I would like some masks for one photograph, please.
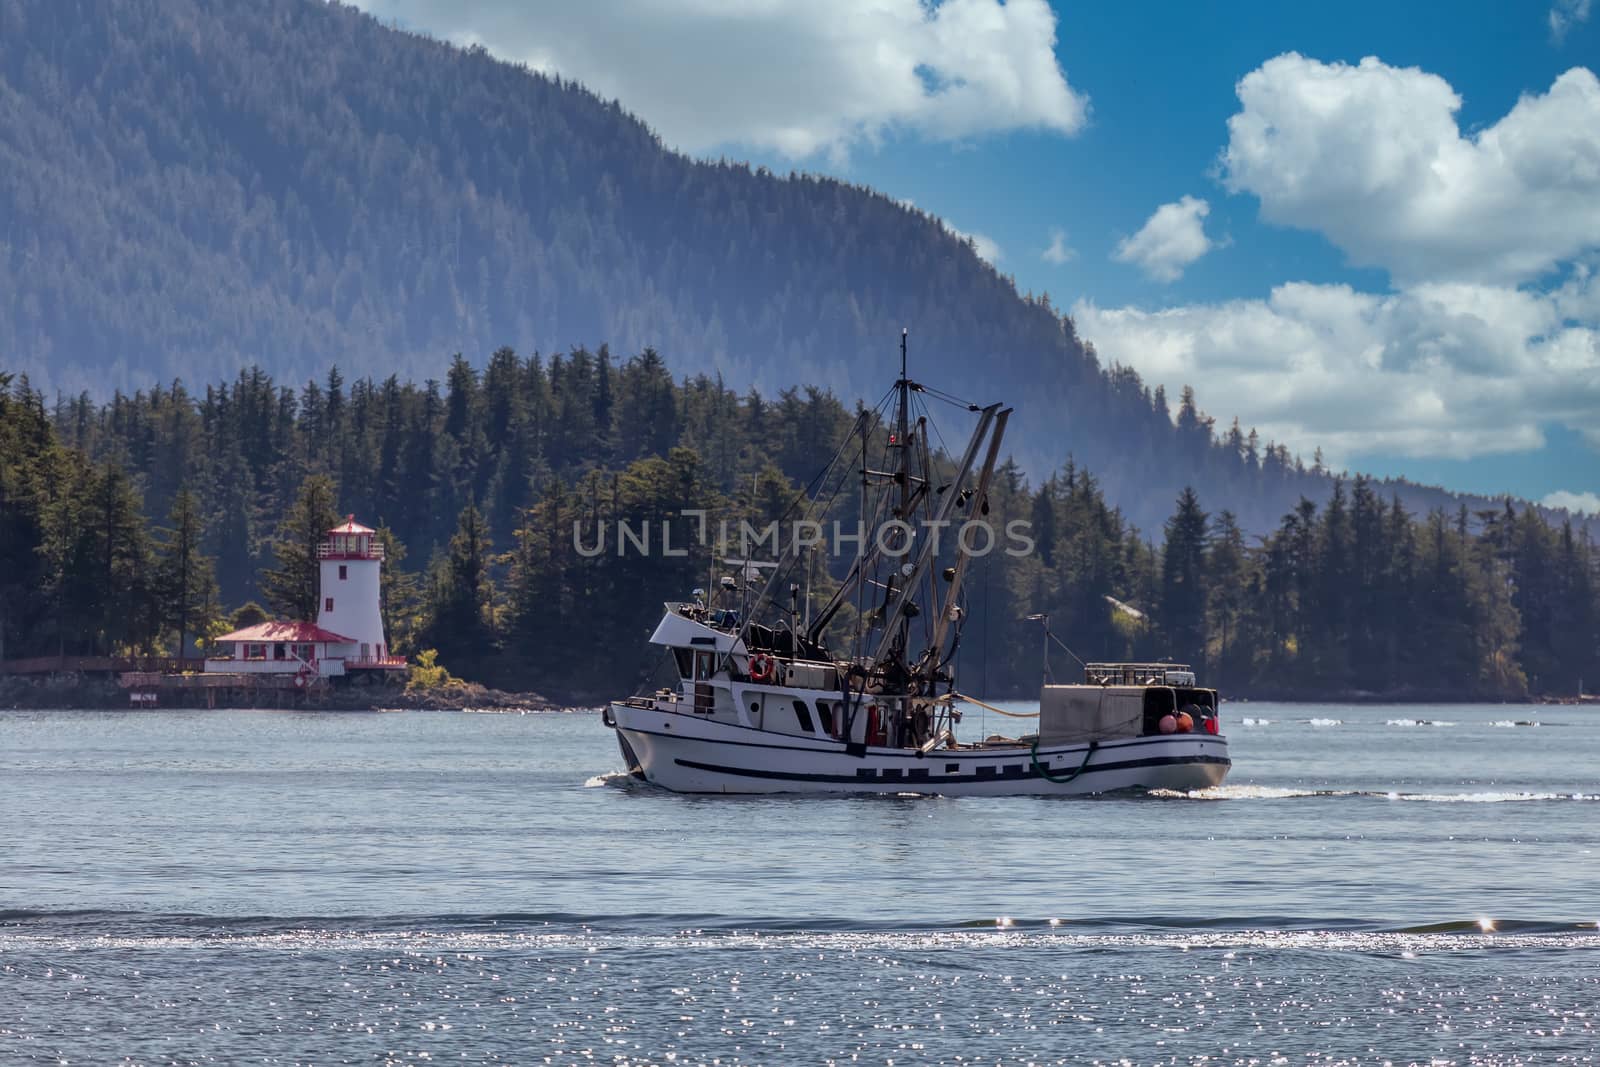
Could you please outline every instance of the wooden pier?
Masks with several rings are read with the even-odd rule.
[[[327,679],[299,674],[271,673],[171,673],[132,671],[118,675],[118,684],[128,692],[130,705],[137,707],[273,708],[282,709],[317,707],[326,701],[332,687]]]

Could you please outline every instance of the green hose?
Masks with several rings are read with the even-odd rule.
[[[1053,777],[1049,772],[1038,760],[1038,750],[1040,738],[1037,734],[1033,741],[1031,752],[1032,767],[1045,779],[1053,784],[1067,784],[1076,779],[1085,769],[1092,755],[1098,747],[1098,741],[1091,741],[1080,766],[1067,777]]]

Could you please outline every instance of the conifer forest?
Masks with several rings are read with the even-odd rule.
[[[500,348],[479,365],[457,355],[439,380],[345,379],[337,369],[294,387],[255,369],[194,393],[180,383],[97,402],[87,395],[48,399],[19,374],[4,375],[0,405],[0,656],[149,654],[193,656],[234,622],[314,615],[317,540],[348,513],[377,528],[387,548],[382,607],[393,648],[414,656],[429,649],[458,677],[576,700],[648,680],[661,665],[646,640],[664,601],[681,599],[719,573],[713,545],[696,542],[686,511],[757,525],[779,519],[852,429],[859,401],[813,387],[738,393],[705,374],[679,378],[653,349],[620,358],[603,346],[541,357]],[[1595,553],[1585,530],[1515,502],[1414,513],[1365,477],[1336,478],[1325,502],[1302,499],[1259,535],[1187,487],[1165,503],[1161,529],[1139,529],[1107,501],[1095,472],[1066,457],[1045,477],[1029,477],[1014,460],[1001,466],[989,500],[995,520],[1027,522],[1033,551],[980,557],[968,579],[969,615],[959,672],[964,690],[996,697],[1030,695],[1042,678],[1040,613],[1065,648],[1087,660],[1168,658],[1189,663],[1228,695],[1310,699],[1368,694],[1398,699],[1507,699],[1574,694],[1600,675]],[[1222,453],[1269,493],[1305,468],[1291,457],[1260,456],[1235,434],[1217,434],[1188,396],[1176,422],[1198,454]],[[606,523],[672,522],[683,556],[586,550]],[[1078,670],[1067,652],[1053,645],[1051,665],[1060,680]]]

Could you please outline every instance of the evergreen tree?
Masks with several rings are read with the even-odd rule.
[[[421,625],[421,589],[416,575],[403,567],[408,550],[389,527],[383,526],[375,530],[373,542],[383,550],[383,563],[380,573],[380,611],[391,652],[403,655],[413,647],[412,637]]]
[[[229,625],[232,630],[248,628],[269,620],[270,616],[265,607],[254,601],[249,601],[233,611],[229,616]]]
[[[485,520],[475,505],[469,503],[462,511],[447,551],[432,567],[424,627],[418,639],[419,646],[437,649],[440,662],[469,676],[480,671],[496,651],[494,605],[494,585],[490,569],[492,561],[492,543]]]
[[[185,486],[178,489],[159,550],[160,560],[157,572],[157,589],[165,626],[176,630],[178,657],[188,656],[189,638],[196,634],[204,634],[219,613],[218,592],[212,560],[202,552],[204,532],[195,496]]]
[[[273,611],[290,619],[311,621],[316,619],[319,600],[320,567],[318,551],[328,532],[339,523],[334,483],[328,475],[312,475],[302,484],[294,501],[279,520],[272,549],[278,566],[262,573],[262,592]]]
[[[1057,536],[1055,487],[1054,478],[1045,482],[1034,495],[1031,518],[1031,529],[1041,565],[1046,568],[1054,567]]]
[[[1305,615],[1316,677],[1335,691],[1350,682],[1350,661],[1348,644],[1351,620],[1350,601],[1353,592],[1352,584],[1350,516],[1342,483],[1335,480],[1332,496],[1323,512],[1317,536],[1316,565],[1310,584],[1309,610]]]
[[[1252,591],[1250,568],[1243,534],[1231,512],[1223,510],[1210,532],[1205,561],[1208,619],[1207,684],[1221,687],[1233,683],[1249,681],[1249,635],[1245,618]]]
[[[1175,513],[1165,526],[1166,539],[1161,568],[1160,630],[1170,645],[1170,653],[1174,659],[1204,667],[1205,662],[1207,597],[1205,578],[1205,560],[1208,520],[1193,489],[1186,487],[1179,496]]]
[[[45,537],[46,511],[53,486],[62,475],[66,460],[56,443],[39,395],[0,372],[0,662],[21,650],[25,655],[31,642],[45,631],[48,602],[42,594],[47,586],[46,555],[42,550]]]

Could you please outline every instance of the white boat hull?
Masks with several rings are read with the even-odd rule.
[[[1035,753],[1029,745],[933,751],[923,755],[907,749],[868,747],[851,752],[843,742],[781,734],[715,721],[690,713],[613,702],[605,718],[615,730],[630,774],[663,788],[682,793],[808,793],[982,795],[1083,795],[1135,788],[1189,790],[1220,785],[1231,766],[1225,737],[1209,734],[1164,735],[1042,747]]]

